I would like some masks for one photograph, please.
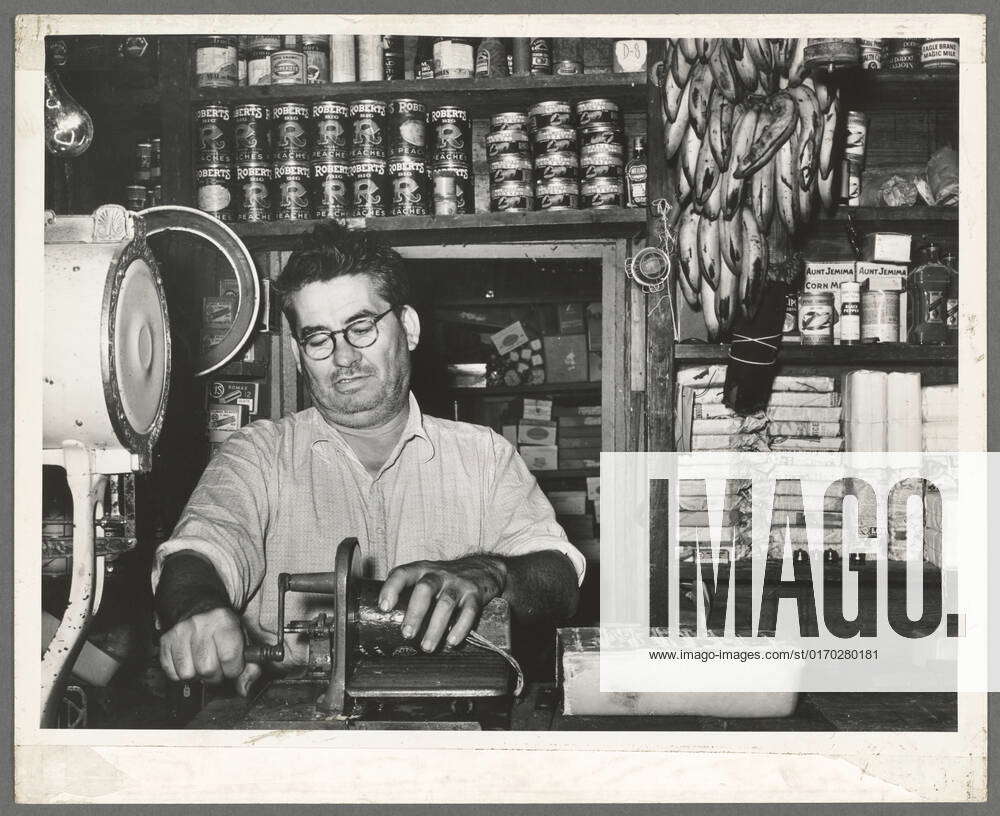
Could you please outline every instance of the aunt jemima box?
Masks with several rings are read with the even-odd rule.
[[[803,288],[804,293],[811,294],[828,291],[833,293],[836,316],[833,329],[834,344],[840,344],[840,316],[841,306],[840,287],[843,282],[855,282],[855,264],[853,260],[845,262],[810,262],[806,263],[805,278]]]

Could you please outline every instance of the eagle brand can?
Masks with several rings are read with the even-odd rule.
[[[576,103],[575,110],[578,126],[584,128],[593,125],[613,125],[617,127],[621,127],[621,118],[619,106],[611,100],[602,98],[583,100]]]
[[[232,185],[232,166],[226,163],[224,164],[210,164],[198,167],[195,171],[196,200],[198,209],[225,222],[231,222],[233,218]]]
[[[271,183],[273,175],[271,165],[258,161],[237,164],[236,169],[237,186],[241,193],[240,202],[239,220],[245,222],[264,222],[272,220],[272,204],[270,196]]]
[[[389,102],[388,111],[390,138],[389,157],[394,158],[407,157],[423,161],[426,157],[426,138],[427,110],[425,105],[414,99],[394,99]]]
[[[531,134],[543,129],[551,127],[567,128],[573,126],[573,117],[572,110],[568,102],[553,100],[540,102],[528,109],[528,129]]]
[[[229,107],[220,103],[209,103],[195,109],[195,123],[197,131],[197,163],[202,165],[231,163],[233,156],[232,121]]]
[[[527,134],[523,131],[507,130],[486,135],[487,160],[492,162],[505,157],[513,157],[525,159],[530,161],[531,155],[531,149]]]
[[[274,180],[277,196],[277,220],[302,220],[310,218],[311,214],[309,189],[310,183],[310,168],[308,164],[297,162],[274,163],[273,170]]]
[[[580,185],[581,206],[584,208],[597,209],[617,208],[623,206],[624,198],[624,189],[621,181],[608,178],[604,178],[593,181],[585,182]]]
[[[372,159],[359,159],[352,162],[351,169],[353,184],[353,216],[358,217],[379,217],[387,215],[387,165],[384,160]]]
[[[378,100],[365,99],[350,103],[349,109],[350,115],[353,122],[353,138],[351,156],[353,161],[380,160],[384,162],[386,155],[385,135],[386,129],[386,104]]]
[[[528,212],[534,210],[534,198],[532,186],[527,184],[507,183],[492,187],[490,191],[491,209],[497,212]]]
[[[429,214],[429,182],[425,161],[408,158],[396,158],[388,163],[392,196],[392,207],[391,214],[395,216],[424,215]]]
[[[314,161],[347,161],[350,153],[352,127],[347,104],[333,100],[324,100],[312,104],[311,112],[313,124],[313,134],[312,157]]]
[[[571,127],[550,126],[537,131],[533,134],[534,152],[536,156],[552,153],[574,152],[577,148],[577,131]]]
[[[430,122],[434,130],[434,162],[439,163],[462,163],[468,166],[471,156],[471,124],[467,110],[453,106],[444,106],[432,110],[430,114]]]
[[[351,167],[346,162],[332,161],[314,161],[312,168],[312,200],[314,217],[324,219],[349,217],[353,208]]]
[[[233,110],[235,153],[237,163],[266,162],[270,160],[269,131],[269,111],[266,106],[255,103],[246,103],[235,106]]]
[[[298,162],[304,164],[309,160],[310,154],[308,134],[309,109],[306,104],[295,102],[283,102],[274,104],[271,109],[272,131],[272,158],[274,162]]]
[[[959,60],[959,41],[955,39],[927,39],[921,46],[920,59],[921,67],[929,71],[946,70],[954,70],[958,68]]]
[[[533,183],[532,163],[529,159],[517,156],[505,156],[495,161],[490,161],[489,170],[490,183],[494,185],[513,182],[528,184]]]
[[[435,179],[444,176],[455,177],[457,208],[459,213],[473,213],[475,204],[473,178],[468,164],[454,162],[452,163],[435,163],[432,174]]]

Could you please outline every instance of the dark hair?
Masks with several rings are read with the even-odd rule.
[[[366,275],[370,277],[378,294],[396,309],[408,304],[410,295],[409,281],[401,256],[373,232],[365,229],[349,230],[335,221],[316,226],[303,247],[293,253],[272,286],[281,299],[282,310],[294,332],[296,328],[290,305],[290,295],[311,283],[323,282],[345,275]]]

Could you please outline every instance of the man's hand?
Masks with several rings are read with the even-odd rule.
[[[245,664],[243,659],[244,637],[239,618],[230,608],[217,608],[180,621],[162,636],[160,642],[160,662],[167,675],[175,681],[199,680],[217,685],[225,678],[235,678],[237,691],[245,697],[251,685],[259,678],[261,671],[257,664]]]
[[[426,652],[435,651],[446,632],[448,645],[453,646],[461,642],[471,631],[481,611],[489,601],[503,593],[507,578],[507,569],[504,560],[498,557],[485,555],[468,557],[446,562],[419,561],[396,567],[389,574],[380,591],[379,604],[383,612],[394,608],[404,590],[413,587],[402,624],[402,635],[410,639],[418,633],[430,613],[429,621],[419,646]]]

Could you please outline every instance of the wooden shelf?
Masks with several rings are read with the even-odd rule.
[[[870,366],[903,367],[940,366],[958,366],[958,346],[926,346],[896,343],[884,343],[853,346],[804,346],[792,344],[782,344],[778,363],[792,365]],[[688,365],[728,363],[729,344],[683,344],[675,344],[675,358],[679,364]]]
[[[959,103],[959,79],[957,71],[864,71],[859,68],[834,73],[841,86],[843,110],[867,110],[873,108],[899,110],[957,108]]]
[[[588,303],[601,302],[601,295],[599,291],[588,294],[579,292],[572,293],[543,295],[533,296],[500,296],[493,298],[476,297],[437,299],[432,303],[432,309],[445,308],[449,309],[461,307],[496,307],[500,308],[513,306],[547,304]]]
[[[582,392],[599,392],[602,384],[598,382],[583,381],[585,382],[565,382],[507,387],[476,388],[462,387],[451,388],[447,389],[450,395],[458,397],[505,397],[544,394],[558,394]]]
[[[858,207],[840,206],[832,211],[822,215],[821,221],[846,222],[850,218],[859,222],[934,222],[957,223],[959,215],[958,207],[940,207],[924,206],[902,207]]]
[[[507,77],[487,79],[419,80],[403,80],[379,82],[332,83],[313,85],[248,86],[229,88],[193,89],[192,98],[194,102],[215,101],[230,103],[295,100],[300,101],[331,99],[347,102],[362,99],[416,98],[429,106],[454,105],[467,109],[473,118],[484,118],[503,111],[524,111],[535,103],[553,98],[572,102],[595,97],[608,97],[617,102],[624,112],[645,112],[645,72],[562,76]]]
[[[349,228],[365,228],[379,232],[391,233],[392,243],[397,246],[432,244],[449,245],[516,240],[553,240],[558,239],[628,237],[645,230],[646,216],[642,207],[517,213],[487,212],[449,216],[402,216],[374,218],[350,218],[343,221]],[[285,248],[296,245],[301,236],[310,232],[320,220],[298,220],[230,224],[235,232],[249,245]]]

